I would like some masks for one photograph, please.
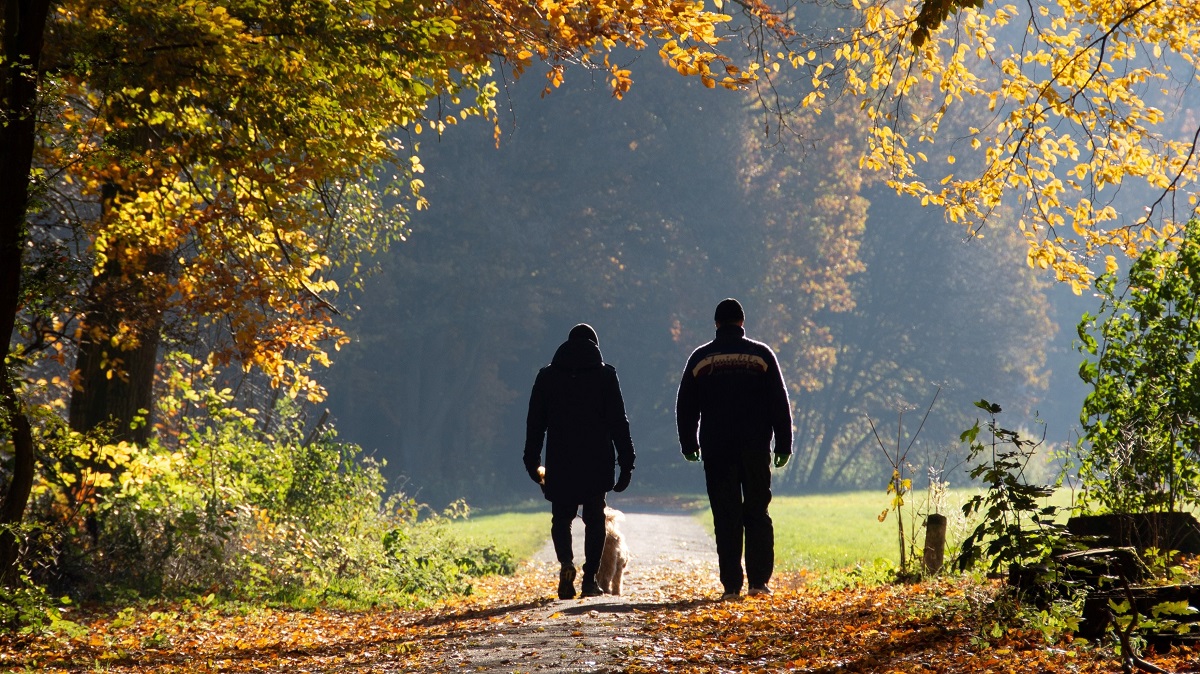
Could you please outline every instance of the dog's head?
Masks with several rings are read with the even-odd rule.
[[[604,508],[605,519],[606,523],[614,523],[623,521],[624,515],[621,511],[608,507]]]

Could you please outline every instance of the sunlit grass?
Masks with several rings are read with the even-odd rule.
[[[533,556],[549,538],[550,526],[550,515],[548,506],[543,512],[509,512],[479,515],[474,514],[463,520],[457,520],[452,525],[452,530],[457,536],[470,541],[483,544],[489,543],[512,553],[517,560],[524,560]]]
[[[881,492],[850,492],[823,495],[775,497],[769,509],[774,523],[776,547],[776,568],[781,570],[816,569],[840,569],[860,564],[870,564],[881,557],[895,564],[899,562],[896,524],[893,512],[882,524],[876,518],[888,503],[888,496]]]
[[[881,490],[798,496],[775,496],[770,506],[775,532],[776,568],[780,570],[842,570],[860,565],[873,568],[880,559],[893,566],[899,565],[899,543],[895,511],[890,510],[882,523],[877,518],[890,505],[890,496]],[[529,559],[548,541],[550,521],[549,507],[523,507],[514,512],[476,514],[453,523],[453,532],[465,540],[493,544],[512,553],[519,560]],[[948,491],[938,510],[948,518],[947,561],[975,524],[962,517],[962,506],[979,489],[955,489]],[[918,556],[924,539],[922,523],[930,508],[926,492],[918,489],[909,495],[902,513],[907,537],[915,537]],[[700,495],[685,501],[696,506],[695,517],[712,534],[712,521],[706,497]],[[1053,504],[1064,508],[1069,505],[1070,494],[1064,490],[1051,499]]]
[[[874,566],[877,560],[885,560],[892,565],[899,565],[900,546],[896,512],[889,509],[891,497],[882,490],[799,496],[775,496],[769,509],[774,523],[776,567],[781,570],[841,570],[859,565]],[[953,489],[948,492],[937,510],[948,518],[947,543],[947,562],[976,523],[967,521],[962,512],[962,506],[979,489]],[[923,520],[931,510],[926,492],[918,490],[908,495],[902,514],[906,538],[916,540],[916,554],[920,556],[924,538]],[[1070,494],[1064,491],[1054,496],[1050,503],[1064,508],[1069,504]],[[699,516],[711,532],[711,517],[706,513]],[[882,523],[878,518],[886,508],[888,513]]]

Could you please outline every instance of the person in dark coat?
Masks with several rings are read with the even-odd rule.
[[[748,580],[750,595],[768,594],[774,559],[773,525],[769,513],[772,436],[774,440],[774,466],[783,468],[792,453],[792,422],[787,390],[774,352],[765,344],[745,338],[743,307],[735,299],[724,299],[715,310],[716,338],[692,352],[683,373],[677,396],[676,414],[681,451],[689,462],[703,459],[706,484],[712,514],[724,600],[740,596],[744,580]],[[745,549],[745,575],[742,566],[743,541]]]
[[[557,557],[561,565],[558,592],[560,599],[574,598],[575,571],[572,546],[571,526],[581,507],[585,527],[583,577],[581,593],[584,597],[601,595],[596,579],[605,540],[604,499],[609,490],[621,492],[630,484],[635,454],[616,370],[603,361],[594,329],[584,323],[573,327],[567,339],[557,350],[550,365],[542,368],[537,375],[530,398],[523,461],[530,478],[542,485],[544,497],[552,503],[551,535]],[[543,440],[545,444],[545,464],[541,463]],[[619,477],[614,481],[614,468],[620,467]]]

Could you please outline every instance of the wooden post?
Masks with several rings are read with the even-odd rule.
[[[925,572],[933,575],[941,570],[944,560],[945,539],[947,524],[947,518],[940,514],[932,514],[927,517],[925,525],[926,530],[923,561]]]

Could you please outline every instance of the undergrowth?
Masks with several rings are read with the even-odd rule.
[[[323,605],[347,608],[423,605],[443,597],[471,593],[473,577],[515,571],[514,555],[493,544],[476,544],[456,536],[449,523],[470,515],[465,501],[438,513],[402,494],[388,494],[381,463],[363,455],[359,447],[339,441],[330,426],[306,430],[299,412],[292,404],[279,405],[266,424],[257,411],[234,408],[229,390],[187,386],[166,400],[158,434],[145,446],[108,441],[102,432],[83,434],[68,430],[59,418],[42,419],[38,429],[41,461],[25,525],[15,532],[23,544],[19,580],[0,592],[0,630],[30,632],[69,629],[59,618],[65,605],[84,601],[128,605],[164,599],[229,603],[249,602],[300,607]],[[187,404],[193,411],[185,417],[178,411]]]

